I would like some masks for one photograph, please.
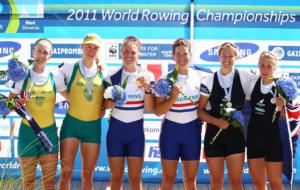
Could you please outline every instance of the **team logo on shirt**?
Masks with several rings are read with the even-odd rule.
[[[30,93],[30,99],[33,99],[38,107],[41,107],[45,102],[45,96],[43,96],[36,94],[36,91],[32,90]],[[49,94],[45,92],[47,91],[43,91],[42,94]]]
[[[265,108],[264,99],[261,99],[260,101],[256,103],[255,110],[255,114],[262,115],[264,115],[265,111],[266,113],[264,106]]]
[[[257,101],[257,105],[261,107],[265,107],[264,100],[265,99],[261,99],[258,103]]]

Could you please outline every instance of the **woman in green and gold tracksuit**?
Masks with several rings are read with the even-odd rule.
[[[94,169],[97,162],[100,150],[101,136],[101,125],[103,92],[103,77],[102,72],[97,69],[97,58],[100,48],[100,37],[96,34],[88,34],[84,39],[81,45],[83,55],[81,60],[74,64],[65,63],[60,66],[59,71],[65,77],[67,84],[69,107],[68,111],[62,125],[60,136],[61,143],[60,144],[61,168],[61,175],[59,188],[62,190],[70,189],[70,183],[74,165],[74,161],[80,144],[81,157],[82,161],[82,189],[92,189],[93,185],[93,179]]]
[[[25,79],[14,84],[11,89],[10,98],[13,98],[21,94],[28,94],[27,98],[20,99],[24,102],[26,102],[25,108],[33,117],[53,144],[53,149],[48,153],[40,141],[39,141],[29,123],[23,118],[19,131],[18,142],[18,154],[20,161],[20,166],[22,171],[23,181],[23,189],[34,189],[36,170],[38,162],[40,162],[42,173],[42,181],[44,189],[55,190],[55,179],[58,155],[58,141],[57,130],[54,117],[55,97],[56,90],[60,91],[64,90],[64,86],[58,75],[54,77],[53,74],[46,69],[46,62],[50,59],[52,52],[52,42],[44,38],[36,41],[33,52],[34,64],[33,68],[29,70],[27,77]]]

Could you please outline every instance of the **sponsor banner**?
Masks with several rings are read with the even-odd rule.
[[[125,3],[123,4],[101,4],[93,2],[81,4],[73,2],[62,4],[48,4],[38,0],[31,4],[27,4],[19,0],[17,0],[11,3],[7,0],[3,0],[2,8],[2,12],[5,18],[0,24],[0,31],[5,32],[34,33],[43,33],[45,27],[68,25],[66,26],[86,26],[129,27],[139,26],[146,27],[185,27],[189,26],[190,18],[190,1],[182,2],[180,5],[176,4],[151,4],[151,6],[144,4]],[[300,14],[298,9],[284,5],[280,6],[259,6],[254,2],[252,6],[241,5],[237,6],[219,4],[213,5],[203,5],[203,2],[195,1],[195,27],[236,27],[269,28],[299,28],[299,21],[296,19]],[[16,17],[11,16],[12,12]]]
[[[55,104],[54,113],[57,114],[64,115],[68,112],[67,111],[69,105],[67,100],[63,100],[65,101],[60,101]]]
[[[17,53],[21,48],[21,44],[17,42],[11,41],[0,41],[0,57],[5,57],[12,54],[12,52],[13,52]]]
[[[300,73],[289,73],[289,77],[291,77],[296,83],[299,90],[300,88]]]
[[[197,64],[207,67],[215,67],[219,68],[220,67],[218,55],[218,50],[219,46],[228,41],[220,40],[195,40],[195,47],[197,47],[197,51],[194,54],[194,63]],[[236,61],[236,65],[244,65],[251,68],[251,65],[253,68],[253,66],[257,67],[257,61],[259,56],[261,52],[267,48],[266,42],[258,41],[229,41],[237,45],[239,52],[240,52]]]
[[[300,46],[295,46],[281,45],[275,46],[277,45],[270,45],[269,47],[269,51],[271,51],[276,55],[279,60],[286,61],[299,61],[300,59]]]
[[[300,13],[296,6],[294,7],[284,6],[286,5],[279,6],[275,6],[239,5],[231,6],[233,5],[225,5],[222,3],[219,5],[203,5],[203,2],[196,1],[195,12],[195,27],[220,27],[243,28],[299,28],[300,22],[296,19]]]
[[[77,58],[77,59],[81,58],[82,54],[82,50],[80,46],[80,44],[58,44],[54,43],[53,46],[52,58],[58,58],[56,59],[65,58]],[[34,45],[34,44],[31,44],[31,48],[33,51]],[[32,56],[32,50],[31,52],[31,58]]]
[[[111,1],[79,0],[65,0],[59,3],[55,0],[33,0],[29,2],[22,0],[2,0],[0,4],[0,38],[0,93],[8,94],[8,89],[3,85],[7,78],[6,74],[7,62],[12,51],[21,57],[25,56],[31,57],[34,42],[39,38],[49,38],[53,43],[53,55],[47,65],[50,70],[54,69],[63,62],[74,62],[80,59],[82,52],[80,45],[86,33],[95,32],[103,38],[99,56],[101,62],[107,65],[109,71],[121,66],[122,62],[120,51],[124,36],[136,36],[142,41],[142,50],[139,63],[155,74],[155,80],[175,67],[172,57],[172,44],[175,39],[182,37],[189,39],[192,33],[195,40],[191,41],[193,58],[191,64],[216,70],[220,67],[217,54],[217,47],[228,40],[237,44],[241,52],[235,66],[241,68],[257,70],[257,62],[260,53],[265,50],[269,50],[282,57],[279,61],[279,72],[288,74],[299,84],[299,72],[298,48],[300,40],[298,29],[299,25],[299,10],[300,2],[295,0],[281,1],[239,1],[205,0],[201,1],[195,0],[194,23],[195,28],[191,34],[190,23],[191,19],[190,8],[190,1],[184,0],[175,0],[131,1],[125,0]],[[159,144],[160,123],[163,116],[158,117],[153,114],[145,114],[145,122],[144,129],[146,141],[145,148],[145,163],[142,171],[143,181],[148,182],[161,182],[161,170]],[[22,175],[18,164],[17,143],[17,138],[21,119],[13,113],[0,123],[0,134],[1,150],[4,158],[0,157],[0,172],[4,172],[5,176],[14,175],[18,178]],[[106,146],[106,135],[108,128],[108,112],[101,122],[101,151],[98,163],[95,169],[95,180],[109,180],[110,170],[108,166]],[[63,119],[68,107],[67,102],[58,95],[55,110],[55,116],[59,134]],[[202,145],[199,171],[197,181],[203,183],[209,183],[209,173]],[[73,179],[81,179],[81,162],[79,151],[75,163]],[[182,183],[182,174],[181,163],[179,163],[176,181]],[[250,178],[246,162],[242,181],[249,181]],[[13,130],[7,129],[11,122],[16,122]],[[125,165],[125,180],[128,180],[128,169]],[[295,167],[299,166],[298,151],[296,157]],[[300,173],[298,172],[294,179],[300,181]],[[37,177],[41,177],[41,170],[38,166]],[[60,166],[58,165],[57,178],[60,172]],[[203,126],[202,139],[203,144],[204,130]],[[7,154],[9,149],[12,154]]]
[[[34,0],[30,3],[25,3],[21,0],[16,0],[12,2],[8,0],[3,0],[0,10],[4,17],[0,23],[0,32],[21,33],[42,33],[46,27],[53,26],[105,26],[122,27],[135,26],[137,25],[145,27],[175,27],[188,26],[190,18],[189,2],[184,2],[175,5],[158,3],[150,6],[146,4],[132,4],[128,2],[125,4],[100,4],[97,2],[74,4],[76,2],[71,2],[67,4],[47,4],[40,0]]]
[[[159,136],[161,129],[161,120],[158,119],[154,121],[152,120],[145,120],[144,123],[144,129],[145,139],[148,140],[159,140]]]
[[[278,71],[282,73],[294,72],[293,69],[299,69],[300,67],[297,57],[297,44],[299,44],[299,41],[269,41],[255,40],[241,41],[231,40],[229,41],[237,45],[239,50],[239,55],[235,63],[236,67],[244,68],[257,69],[258,60],[261,52],[268,50],[274,53],[279,59],[278,64]],[[218,57],[218,49],[221,44],[227,41],[221,40],[195,40],[195,46],[197,47],[197,51],[194,54],[194,64],[204,67],[208,67],[214,70],[219,69],[220,65]],[[289,52],[290,57],[288,57],[287,52]],[[294,54],[290,53],[293,52]]]
[[[253,55],[251,54],[255,54],[259,49],[259,46],[253,43],[239,42],[235,42],[234,44],[238,47],[238,51],[239,53],[238,58],[241,59]],[[200,54],[200,59],[210,62],[218,62],[219,60],[218,54],[219,46],[215,46],[210,48],[204,52]]]
[[[159,144],[157,143],[147,143],[149,142],[145,143],[145,147],[144,160],[146,162],[160,162],[160,157]]]
[[[278,6],[282,5],[291,6],[299,6],[300,4],[300,2],[297,0],[290,0],[286,1],[282,0],[277,1],[271,0],[267,0],[261,1],[257,0],[247,1],[238,1],[240,0],[234,1],[228,1],[224,2],[223,0],[195,0],[196,3],[200,3],[199,2],[205,5],[210,5],[208,4],[215,5],[221,5],[219,4],[226,5],[269,5]]]
[[[146,43],[148,44],[142,44],[140,56],[140,59],[161,60],[172,60],[172,45],[170,44],[150,44]],[[119,58],[121,58],[121,50],[122,44],[119,44]]]

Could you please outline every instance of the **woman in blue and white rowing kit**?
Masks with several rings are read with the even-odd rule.
[[[154,82],[154,76],[151,72],[145,71],[137,64],[138,59],[141,49],[141,43],[136,37],[130,36],[124,40],[121,50],[123,65],[120,69],[109,74],[106,80],[111,85],[122,85],[125,89],[127,96],[125,104],[121,105],[117,105],[113,102],[109,101],[105,103],[108,108],[113,108],[107,135],[107,148],[109,160],[111,189],[121,189],[124,172],[124,166],[125,158],[127,159],[128,167],[128,173],[130,189],[140,190],[142,187],[141,173],[143,165],[144,151],[145,141],[143,124],[144,122],[143,117],[144,111],[149,112],[153,112],[154,100],[150,87],[150,82]]]
[[[191,47],[189,42],[183,38],[178,38],[173,44],[173,56],[176,63],[175,69],[163,78],[168,79],[173,78],[175,82],[168,97],[163,97],[156,93],[156,99],[155,114],[159,116],[165,114],[161,130],[159,148],[160,146],[162,170],[162,181],[161,188],[165,190],[171,190],[176,178],[178,161],[181,157],[183,169],[183,180],[185,189],[196,189],[196,179],[198,172],[201,144],[201,123],[198,119],[197,112],[198,106],[198,102],[200,95],[200,86],[202,78],[201,74],[196,70],[188,66],[191,59]]]

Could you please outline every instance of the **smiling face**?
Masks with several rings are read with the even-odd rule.
[[[273,73],[274,73],[276,69],[276,65],[277,61],[276,57],[272,54],[268,52],[263,52],[260,57],[258,66],[259,66],[260,77],[261,77],[263,82],[270,82],[272,81]]]
[[[83,44],[81,45],[83,53],[83,59],[88,62],[93,62],[98,56],[99,50],[100,52],[100,47],[96,45],[91,43],[92,44],[86,43],[88,44]]]
[[[188,48],[184,46],[178,46],[175,48],[175,52],[173,53],[173,57],[176,63],[177,66],[178,64],[178,67],[188,67],[191,59],[191,54]]]
[[[233,68],[237,55],[237,50],[234,46],[228,45],[221,45],[219,52],[219,58],[221,66],[221,70],[223,74],[227,74],[231,72]]]
[[[35,70],[38,71],[42,70],[44,69],[47,62],[51,57],[52,53],[52,45],[49,41],[45,40],[41,40],[37,42],[33,50],[34,66]]]
[[[140,53],[139,48],[136,44],[131,42],[126,42],[128,43],[123,44],[121,51],[122,59],[123,62],[123,66],[129,71],[131,71],[136,66]]]

